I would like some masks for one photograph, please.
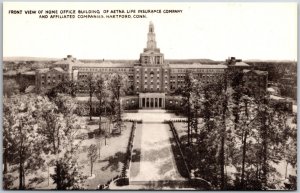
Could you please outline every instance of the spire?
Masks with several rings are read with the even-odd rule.
[[[164,55],[161,53],[159,48],[157,48],[156,43],[155,37],[154,26],[152,22],[150,22],[149,26],[149,30],[147,36],[147,46],[148,47],[144,48],[144,52],[140,54],[140,61],[142,65],[160,65],[164,64]]]
[[[147,44],[147,49],[150,50],[155,50],[156,48],[156,43],[154,30],[154,26],[152,22],[150,22],[149,27],[148,37]]]

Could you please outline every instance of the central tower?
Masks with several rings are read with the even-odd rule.
[[[147,36],[148,37],[147,42],[147,48],[144,49],[144,53],[145,52],[149,50],[155,50],[159,52],[159,49],[156,48],[156,42],[155,37],[154,26],[152,22],[150,22],[149,26],[149,30]]]
[[[154,26],[152,22],[150,22],[149,26],[149,30],[147,36],[147,46],[148,47],[144,48],[144,52],[140,54],[140,62],[143,66],[146,65],[162,65],[164,62],[164,55],[161,53],[159,48],[157,48],[156,39],[155,37]]]
[[[150,22],[148,31],[147,36],[147,42],[146,47],[140,55],[139,61],[134,67],[135,74],[134,77],[134,90],[139,96],[139,108],[165,108],[165,94],[168,93],[169,87],[169,68],[168,64],[164,62],[164,56],[157,47],[154,26],[152,22]]]

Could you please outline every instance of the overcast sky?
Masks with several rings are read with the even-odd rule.
[[[63,58],[68,54],[81,59],[138,59],[140,54],[146,46],[148,27],[150,21],[154,22],[157,44],[166,59],[184,59],[207,58],[217,60],[223,60],[230,56],[234,56],[243,59],[262,59],[297,60],[297,3],[291,3],[171,3],[62,3],[25,3],[18,2],[14,3],[4,3],[3,16],[3,57],[17,56]],[[39,19],[37,15],[20,15],[8,14],[9,10],[30,9],[39,10],[56,9],[60,10],[67,9],[95,10],[112,9],[150,9],[173,10],[180,9],[184,12],[177,14],[147,14],[147,18],[139,19]]]

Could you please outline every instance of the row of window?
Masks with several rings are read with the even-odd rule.
[[[186,81],[184,80],[177,80],[177,84],[178,83],[184,83]],[[175,85],[176,81],[176,80],[170,80],[170,83],[174,83]]]
[[[52,76],[50,75],[45,76],[43,73],[41,76],[41,79],[46,79],[44,78],[51,79],[56,79],[56,78],[60,79],[64,76],[62,75],[57,75],[57,77],[54,73]]]
[[[138,74],[136,77],[137,80],[141,78],[140,77]],[[148,77],[146,73],[144,77],[146,79],[148,79]],[[155,77],[151,74],[150,77],[152,79]],[[167,77],[169,76],[165,75],[165,79],[169,78]],[[159,74],[157,74],[157,78],[159,78]]]
[[[244,78],[245,80],[254,81],[263,81],[264,79],[264,77],[252,76],[245,76]]]
[[[212,72],[216,72],[214,73],[219,72],[224,72],[224,69],[171,69],[171,72],[176,73],[180,72],[179,73],[190,71],[188,72],[199,72],[197,73],[201,72],[203,73]]]
[[[43,86],[47,85],[45,86],[49,85],[48,86],[52,85],[56,85],[56,81],[54,80],[50,81],[49,79],[47,82],[42,81],[41,84]]]
[[[170,78],[177,78],[175,77],[180,78],[185,78],[185,75],[183,74],[178,74],[177,76],[175,75],[171,75]]]
[[[132,68],[127,69],[129,68],[79,68],[79,70],[84,71],[92,71],[97,72],[95,71],[102,72],[108,72],[117,71],[124,72],[129,71],[133,72],[135,70]]]
[[[149,91],[154,91],[155,89],[153,88],[149,88]],[[144,88],[144,91],[147,92],[148,90],[148,88]],[[160,88],[156,88],[156,90],[156,91],[160,91]],[[169,90],[168,89],[168,87],[165,87],[165,91]],[[138,88],[137,91],[139,91]]]
[[[149,72],[147,71],[152,72],[154,73],[155,69],[153,68],[141,68],[144,69],[144,72]],[[159,72],[160,72],[160,68],[156,68],[156,71]],[[168,70],[166,69],[163,71],[166,73],[168,73]],[[138,72],[141,70],[138,68],[135,70]]]

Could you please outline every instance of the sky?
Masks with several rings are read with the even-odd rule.
[[[69,54],[80,59],[138,59],[140,54],[146,46],[148,28],[150,20],[154,23],[157,45],[164,54],[166,59],[198,59],[203,58],[217,60],[224,60],[231,56],[243,59],[280,60],[297,60],[297,3],[154,3],[149,2],[137,3],[98,3],[93,2],[85,3],[75,2],[69,3],[55,2],[51,3],[25,2],[4,2],[3,11],[3,56],[62,58]],[[147,18],[118,19],[114,18],[82,19],[41,19],[38,14],[25,14],[24,10],[74,10],[80,10],[146,10],[150,9],[157,10],[182,10],[182,13],[146,14]],[[23,14],[10,14],[9,10],[23,10]]]

